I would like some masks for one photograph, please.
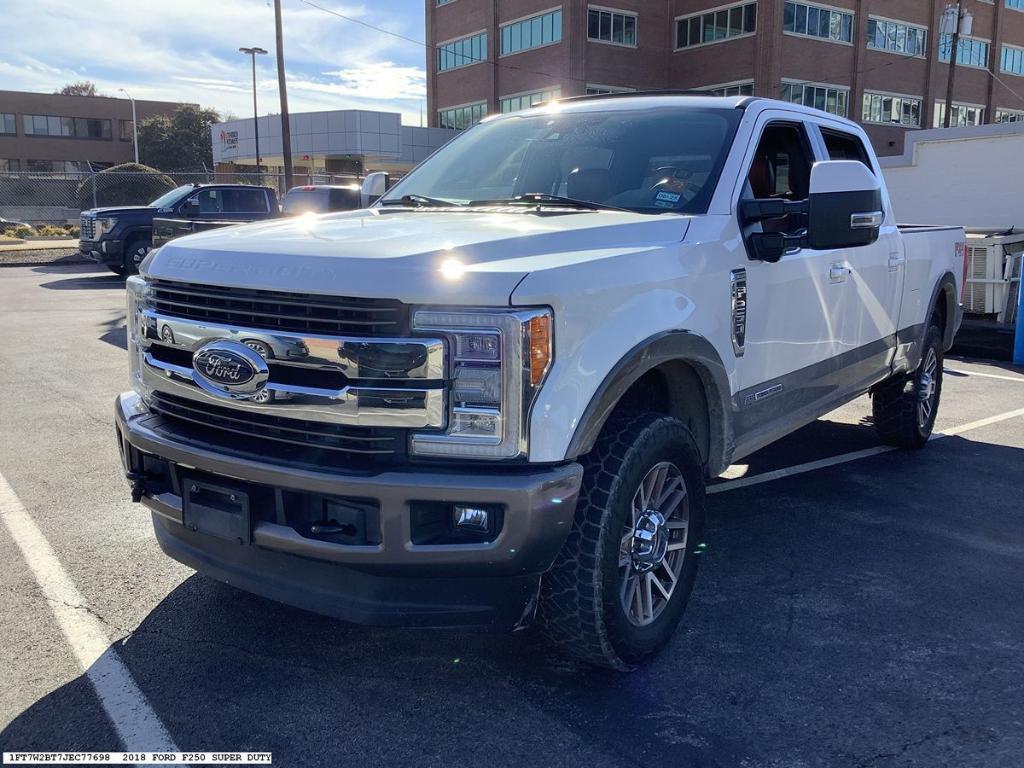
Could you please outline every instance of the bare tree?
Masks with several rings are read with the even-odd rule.
[[[96,85],[90,81],[80,81],[67,84],[60,89],[55,91],[54,94],[76,96],[98,96]]]

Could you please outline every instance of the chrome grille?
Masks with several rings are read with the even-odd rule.
[[[406,334],[410,327],[408,306],[393,300],[337,297],[322,295],[246,289],[155,280],[148,305],[161,314],[198,321],[210,321],[248,328],[306,333],[360,336],[395,336]]]
[[[95,217],[82,215],[80,218],[80,239],[85,240],[95,240]]]
[[[230,452],[254,456],[264,459],[327,467],[356,467],[397,461],[405,456],[405,434],[403,430],[343,426],[305,420],[272,416],[213,405],[161,392],[154,392],[150,401],[151,410],[174,424],[176,434],[191,437],[220,447]]]

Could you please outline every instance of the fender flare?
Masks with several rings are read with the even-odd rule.
[[[566,460],[572,460],[590,451],[613,410],[627,390],[645,374],[665,363],[676,361],[686,363],[696,370],[703,384],[709,411],[710,430],[707,462],[709,471],[714,475],[722,471],[730,462],[734,447],[731,413],[731,393],[728,374],[716,348],[705,337],[686,331],[667,331],[652,336],[635,346],[620,359],[598,387],[580,418],[566,452]]]
[[[939,279],[934,287],[928,307],[929,316],[925,318],[925,326],[921,335],[921,344],[923,342],[932,310],[938,303],[940,292],[945,294],[946,325],[943,330],[944,350],[948,350],[952,346],[955,334],[959,324],[958,314],[959,310],[959,304],[955,278],[952,272],[946,271]]]

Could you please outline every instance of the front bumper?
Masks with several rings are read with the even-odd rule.
[[[103,265],[121,265],[123,261],[123,242],[119,240],[101,240],[95,241],[79,240],[79,252],[85,256]]]
[[[142,405],[139,396],[126,392],[117,399],[115,410],[118,439],[127,470],[132,473],[142,502],[151,509],[157,539],[166,554],[216,579],[281,602],[350,621],[385,625],[517,627],[532,616],[541,574],[549,568],[569,533],[583,471],[576,463],[522,471],[514,468],[449,470],[420,467],[361,475],[339,475],[313,469],[296,469],[221,454],[174,438]],[[251,543],[241,545],[190,530],[183,525],[181,479],[199,475],[254,492],[254,499],[268,490],[314,494],[335,498],[369,500],[379,511],[379,544],[351,546],[309,538],[262,509],[252,510]],[[504,505],[504,525],[493,543],[413,544],[410,505],[414,502]],[[156,465],[168,467],[171,482],[149,488],[139,474]]]

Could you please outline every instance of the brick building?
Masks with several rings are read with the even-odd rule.
[[[129,99],[100,96],[73,96],[0,90],[0,172],[14,171],[72,173],[99,169],[130,161],[134,158],[131,103]],[[170,115],[179,107],[179,103],[136,99],[136,114],[139,120],[159,114]]]
[[[941,125],[949,67],[951,39],[938,33],[945,0],[831,0],[827,3],[755,0],[722,4],[716,0],[608,0],[608,4],[572,0],[466,0],[426,0],[428,110],[433,126],[465,127],[489,113],[514,110],[555,97],[623,90],[678,88],[758,95],[800,101],[861,121],[881,155],[901,153],[905,131]],[[971,36],[961,38],[955,82],[953,124],[965,125],[1024,120],[1024,0],[963,0],[974,19]]]

